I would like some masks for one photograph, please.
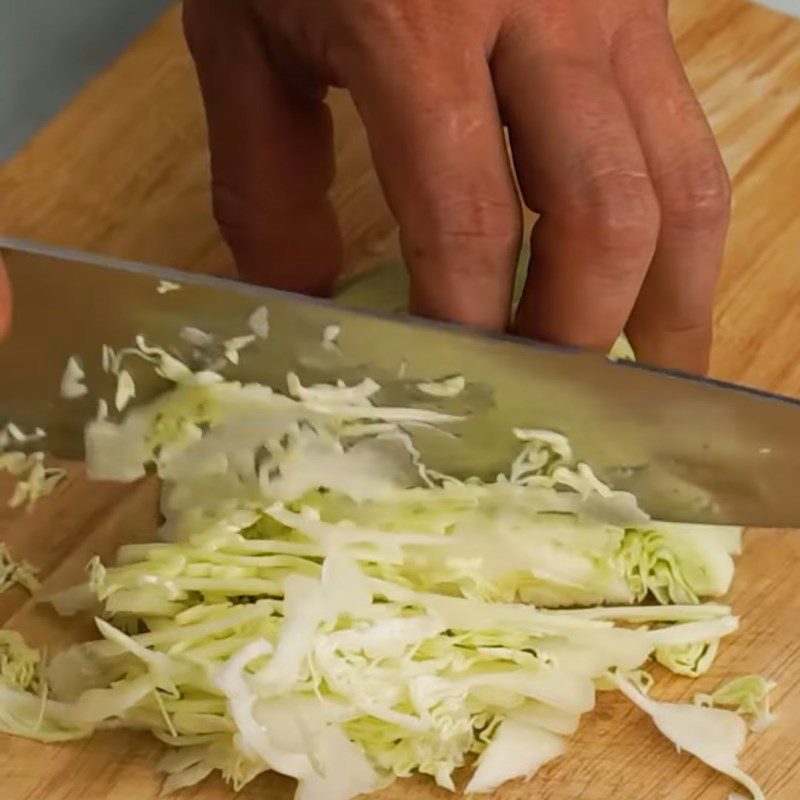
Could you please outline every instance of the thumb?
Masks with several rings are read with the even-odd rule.
[[[0,340],[4,338],[10,330],[11,324],[11,291],[10,284],[6,270],[2,260],[2,256],[0,256]]]

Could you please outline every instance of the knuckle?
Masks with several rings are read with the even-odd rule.
[[[708,157],[691,159],[676,169],[662,176],[659,181],[662,213],[665,223],[683,228],[694,229],[726,224],[730,213],[731,199],[731,182],[720,157],[715,153]]]
[[[424,227],[428,232],[420,247],[424,254],[439,259],[457,263],[457,255],[465,251],[471,252],[493,250],[504,253],[518,245],[521,235],[521,212],[518,204],[492,197],[465,193],[453,199],[433,202],[427,210],[428,224]]]
[[[713,328],[713,320],[709,309],[701,308],[686,308],[674,310],[670,313],[664,313],[653,315],[647,322],[648,327],[653,329],[662,337],[668,338],[673,341],[677,340],[686,341],[696,341],[710,338]]]
[[[575,190],[560,213],[571,220],[566,224],[591,237],[593,242],[604,251],[627,253],[635,253],[653,248],[658,237],[660,222],[659,204],[649,177],[644,173],[616,169],[597,172]]]
[[[474,10],[458,15],[451,10],[440,8],[429,0],[349,0],[338,4],[343,7],[329,22],[341,57],[350,57],[354,69],[364,69],[364,61],[391,64],[404,70],[424,69],[419,62],[421,56],[432,59],[441,57],[442,52],[453,49],[457,42],[472,41],[486,25],[480,17],[476,23]]]
[[[684,314],[676,313],[665,316],[650,315],[646,318],[642,315],[634,315],[628,323],[626,330],[632,340],[637,356],[646,362],[665,368],[687,369],[693,372],[703,372],[707,370],[713,339],[713,323],[710,313]]]
[[[335,24],[338,33],[356,50],[371,52],[406,35],[416,27],[410,24],[410,20],[420,16],[420,9],[415,8],[419,3],[413,0],[404,4],[393,0],[378,2],[374,0],[353,0],[349,3],[347,12],[337,16]]]

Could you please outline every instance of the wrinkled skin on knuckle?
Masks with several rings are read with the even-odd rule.
[[[399,39],[412,39],[423,42],[433,40],[441,30],[475,28],[488,15],[486,10],[497,4],[471,0],[464,0],[455,6],[435,0],[336,0],[332,6],[338,9],[335,15],[340,22],[342,31],[350,33],[354,38],[365,37],[366,44],[381,46],[381,39],[376,37],[384,36],[390,40]]]
[[[323,16],[323,24],[326,29],[331,51],[338,60],[347,65],[355,59],[373,58],[385,52],[408,48],[409,43],[425,43],[436,35],[439,26],[435,7],[427,0],[347,0],[333,0]]]
[[[713,331],[713,322],[711,313],[698,312],[694,314],[676,314],[664,316],[656,321],[655,326],[663,336],[668,337],[673,340],[679,339],[695,342],[702,341],[710,345]]]
[[[439,51],[443,48],[459,47],[481,41],[488,57],[504,12],[500,9],[507,4],[507,0],[462,0],[457,4],[443,3],[438,0],[329,0],[324,5],[312,0],[281,0],[278,4],[283,10],[284,30],[314,27],[318,33],[319,49],[324,50],[324,58],[340,74],[356,69],[364,69],[371,62],[386,62],[388,53],[397,55]]]
[[[660,367],[686,369],[701,374],[708,370],[710,352],[713,340],[713,317],[710,309],[699,309],[676,311],[665,313],[644,315],[635,313],[626,327],[626,332],[633,344],[638,356],[646,362]]]
[[[408,232],[404,232],[404,239],[414,255],[420,258],[445,263],[473,263],[483,252],[508,254],[519,248],[522,227],[520,206],[503,196],[467,191],[444,193],[425,209],[430,224],[425,227],[430,233],[423,241]]]
[[[730,216],[731,202],[731,185],[727,171],[716,148],[709,147],[697,156],[686,159],[674,169],[659,177],[659,193],[664,224],[690,231],[702,231],[726,227]]]
[[[615,252],[626,255],[654,249],[658,236],[660,224],[659,204],[648,176],[623,170],[612,169],[596,172],[583,183],[576,183],[573,189],[557,211],[563,224],[590,238],[595,245],[605,252]]]

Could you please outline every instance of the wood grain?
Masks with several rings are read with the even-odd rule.
[[[216,274],[231,274],[231,262],[211,219],[204,128],[193,72],[181,40],[177,10],[172,10],[90,85],[0,171],[0,229],[1,233]],[[716,375],[799,396],[800,388],[800,23],[735,0],[678,0],[673,3],[673,25],[688,72],[715,129],[734,182],[734,218],[716,308],[717,339],[712,367]],[[765,786],[770,800],[796,800],[800,793],[800,538],[793,532],[749,532],[731,600],[743,616],[741,633],[725,643],[713,675],[692,683],[668,677],[659,686],[660,697],[687,697],[733,675],[756,671],[778,679],[779,724],[750,741],[743,761]],[[578,733],[567,756],[542,772],[531,785],[515,784],[496,793],[497,800],[609,800],[721,800],[735,787],[688,757],[676,754],[638,713],[617,696],[603,696]],[[16,554],[41,565],[49,585],[60,586],[80,576],[86,558],[94,551],[109,556],[120,542],[151,535],[156,491],[153,485],[90,487],[74,469],[68,484],[29,515],[0,510],[0,537]],[[160,748],[145,736],[109,732],[82,743],[48,747],[8,737],[0,738],[0,796],[16,800],[149,800],[159,793],[152,767]],[[380,194],[358,119],[346,95],[335,93],[330,98],[336,121],[339,174],[334,193],[345,237],[351,270],[396,255],[393,223]],[[15,591],[0,596],[0,620],[53,647],[86,630],[85,624],[65,625]],[[379,800],[434,799],[450,796],[420,780],[401,782],[374,797]],[[289,800],[292,784],[269,775],[246,788],[243,799]],[[183,793],[184,798],[221,800],[232,795],[219,781]]]

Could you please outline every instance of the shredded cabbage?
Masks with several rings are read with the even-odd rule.
[[[710,694],[697,694],[694,698],[695,704],[708,707],[722,707],[731,709],[736,713],[750,718],[750,729],[757,732],[762,730],[771,724],[777,718],[770,708],[770,694],[776,686],[775,682],[758,675],[748,675],[736,678],[723,685]]]
[[[223,342],[223,346],[225,358],[233,364],[238,365],[240,360],[239,351],[253,343],[257,337],[254,333],[247,335],[234,337]]]
[[[214,336],[209,333],[192,326],[185,326],[181,332],[181,338],[189,344],[195,347],[202,348],[210,347],[214,342]]]
[[[322,342],[323,347],[327,349],[336,349],[338,340],[341,333],[341,327],[335,323],[327,326],[323,329]]]
[[[434,397],[447,398],[455,397],[466,389],[466,381],[463,375],[457,375],[438,381],[425,381],[417,383],[417,388],[423,393]]]
[[[253,334],[260,339],[264,340],[268,338],[270,329],[269,322],[269,314],[268,309],[264,306],[260,306],[253,311],[248,320],[249,327]]]
[[[124,410],[135,396],[136,392],[135,384],[131,375],[127,370],[120,370],[118,374],[118,378],[115,397],[115,408],[120,412]]]
[[[30,433],[25,433],[19,426],[12,422],[9,422],[0,428],[0,452],[6,450],[11,443],[21,444],[43,440],[46,435],[45,431],[41,428],[37,428]]]
[[[80,737],[112,724],[148,730],[172,748],[159,764],[167,792],[196,784],[216,770],[238,790],[263,771],[273,769],[298,780],[297,800],[346,800],[417,772],[454,791],[453,773],[474,755],[479,760],[466,791],[489,792],[510,779],[527,778],[565,751],[565,740],[594,706],[597,690],[617,687],[649,714],[667,737],[762,797],[759,787],[737,767],[745,730],[738,714],[718,709],[658,703],[647,696],[653,678],[643,669],[654,659],[678,674],[697,675],[711,667],[719,640],[735,631],[739,623],[725,604],[700,602],[728,591],[740,542],[740,530],[670,525],[649,519],[627,493],[612,491],[573,456],[566,438],[548,431],[519,430],[520,454],[494,482],[464,481],[426,469],[411,435],[417,426],[445,431],[460,419],[438,410],[376,406],[378,383],[304,385],[296,374],[287,376],[288,394],[227,380],[212,371],[194,373],[180,360],[138,337],[135,349],[102,352],[105,366],[120,377],[125,356],[141,357],[175,387],[148,405],[127,410],[117,421],[101,414],[86,427],[87,462],[91,477],[132,482],[153,468],[163,481],[160,541],[122,546],[114,566],[91,561],[86,583],[49,598],[61,613],[103,610],[95,620],[100,638],[60,652],[47,663],[15,637],[0,640],[0,730],[48,741]],[[749,683],[707,701],[758,714],[765,706]],[[222,344],[229,361],[269,329],[266,309],[256,309],[249,322],[254,333]],[[463,379],[416,383],[421,392],[445,399],[461,392]],[[129,387],[116,405],[124,409],[133,394]]]
[[[18,445],[41,441],[47,434],[40,427],[28,435],[12,422],[0,428],[0,472],[7,472],[17,480],[8,502],[10,508],[25,506],[30,510],[39,499],[52,493],[65,478],[67,474],[66,470],[60,467],[45,466],[45,453],[39,451],[30,453],[17,450],[6,450],[11,444]]]
[[[562,737],[530,723],[523,716],[519,717],[513,713],[499,724],[489,744],[481,756],[476,770],[465,790],[466,794],[491,792],[507,781],[517,778],[530,778],[543,764],[560,756],[565,752],[565,742]]]
[[[741,718],[731,711],[697,705],[658,702],[647,697],[622,675],[616,675],[615,680],[618,687],[627,697],[649,715],[658,729],[681,750],[691,753],[714,769],[733,778],[750,792],[754,800],[765,800],[764,795],[757,783],[739,767],[738,755],[744,745],[747,729]]]
[[[40,588],[40,583],[37,576],[37,569],[25,561],[18,561],[14,560],[5,544],[0,543],[0,594],[16,585],[20,585],[32,594]],[[0,666],[4,662],[0,658]],[[0,642],[4,641],[0,636]],[[4,632],[0,630],[0,635]]]
[[[61,381],[60,390],[61,397],[65,399],[75,399],[83,396],[88,393],[88,389],[84,383],[85,373],[78,360],[75,356],[70,356],[67,361]]]
[[[157,285],[156,290],[158,294],[163,295],[171,292],[180,290],[182,286],[178,283],[166,280],[161,280]]]

